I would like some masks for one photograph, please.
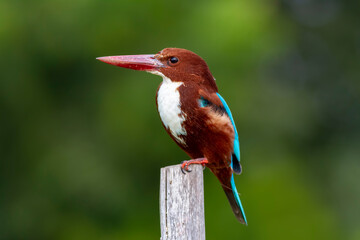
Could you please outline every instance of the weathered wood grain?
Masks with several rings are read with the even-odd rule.
[[[161,169],[160,196],[160,213],[161,235],[161,240],[205,240],[204,200],[203,175],[203,170],[201,165],[191,165],[190,168],[193,171],[184,175],[181,171],[181,165],[173,165]]]

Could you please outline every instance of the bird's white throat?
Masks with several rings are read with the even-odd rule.
[[[184,82],[173,82],[163,74],[158,72],[151,72],[154,74],[159,75],[163,77],[163,81],[158,91],[157,97],[157,101],[158,109],[160,116],[161,120],[166,128],[170,130],[170,132],[176,140],[180,143],[185,144],[184,140],[183,140],[182,136],[187,134],[185,129],[183,128],[182,124],[185,120],[186,115],[181,111],[180,94],[178,89]]]

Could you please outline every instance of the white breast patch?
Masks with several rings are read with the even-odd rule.
[[[159,114],[162,121],[165,127],[170,130],[170,132],[176,140],[180,143],[185,144],[185,143],[181,136],[186,135],[186,130],[182,126],[182,124],[185,120],[186,116],[182,113],[181,109],[180,96],[178,89],[184,82],[173,82],[168,78],[162,74],[155,73],[163,77],[163,81],[159,89],[157,97],[157,102]]]

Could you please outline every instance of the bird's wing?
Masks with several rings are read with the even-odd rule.
[[[232,155],[231,166],[233,170],[236,174],[240,174],[241,172],[240,157],[240,149],[238,133],[230,110],[226,102],[222,96],[218,93],[214,94],[206,94],[205,92],[201,91],[200,92],[200,96],[199,103],[201,107],[204,107],[211,106],[214,111],[222,111],[226,113],[230,119],[234,130],[234,134],[233,151]]]
[[[217,94],[217,95],[220,99],[224,107],[226,112],[230,119],[234,129],[234,142],[232,158],[232,167],[234,172],[238,174],[242,173],[241,172],[240,157],[240,147],[238,134],[235,123],[232,116],[231,112],[226,102],[222,96],[218,93]]]

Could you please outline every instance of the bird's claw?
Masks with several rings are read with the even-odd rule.
[[[188,167],[192,164],[201,164],[203,166],[203,170],[204,170],[206,165],[208,162],[209,161],[205,158],[198,158],[196,159],[189,160],[187,161],[183,161],[181,164],[181,171],[185,174],[187,173],[185,172],[189,172],[193,171]]]
[[[186,172],[192,172],[191,168],[190,170],[189,167],[191,163],[188,161],[183,161],[181,166],[181,170],[183,174],[186,174]]]

